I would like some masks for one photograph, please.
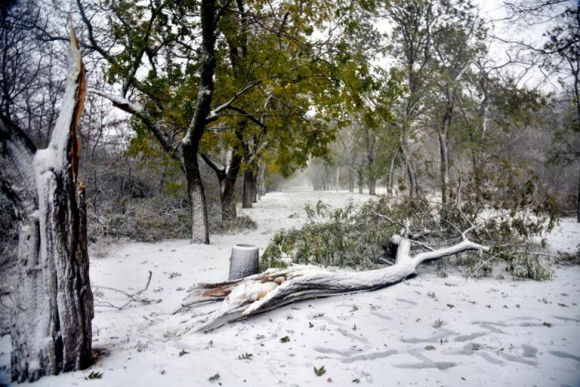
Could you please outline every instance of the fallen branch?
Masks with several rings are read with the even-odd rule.
[[[392,238],[398,245],[396,260],[392,266],[375,270],[360,272],[333,271],[311,266],[301,266],[284,269],[271,269],[259,274],[247,277],[241,280],[216,284],[198,284],[189,290],[190,294],[182,301],[182,308],[201,303],[224,300],[221,307],[212,314],[206,323],[196,329],[198,331],[210,331],[231,322],[271,310],[290,303],[306,299],[333,296],[358,292],[367,292],[393,285],[415,274],[418,266],[425,261],[438,259],[468,250],[478,250],[487,252],[491,248],[470,241],[467,237],[468,232],[473,230],[476,225],[462,233],[462,241],[453,245],[435,250],[411,255],[411,239],[397,235]]]
[[[130,299],[126,303],[120,306],[117,306],[107,301],[95,299],[95,305],[97,306],[110,307],[122,310],[134,302],[138,303],[147,304],[154,302],[154,300],[142,298],[138,297],[145,291],[148,290],[152,277],[152,273],[153,272],[149,271],[148,279],[145,287],[135,293],[129,293],[119,289],[109,287],[101,286],[95,286],[95,289],[103,289],[119,293],[125,296]]]

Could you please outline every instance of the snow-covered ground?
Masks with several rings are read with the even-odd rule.
[[[489,279],[466,279],[453,275],[443,279],[426,269],[419,276],[395,286],[374,292],[300,302],[205,334],[188,331],[203,313],[211,311],[217,305],[208,305],[173,315],[191,284],[198,282],[213,282],[227,279],[230,249],[236,243],[253,243],[263,249],[276,229],[300,226],[305,220],[304,205],[321,200],[334,206],[344,205],[349,199],[361,204],[369,196],[339,192],[312,192],[305,188],[267,194],[254,209],[241,211],[257,221],[259,229],[236,235],[214,236],[210,246],[192,245],[185,241],[169,241],[154,244],[136,243],[114,247],[108,257],[91,260],[91,278],[98,301],[122,305],[127,298],[101,287],[111,287],[133,293],[144,287],[150,270],[153,274],[149,288],[141,296],[155,301],[148,305],[134,304],[122,310],[97,305],[94,323],[94,347],[100,355],[98,362],[88,370],[42,378],[34,386],[183,386],[348,386],[353,385],[404,386],[580,386],[580,268],[555,269],[555,280],[546,282]],[[553,248],[571,250],[580,240],[580,228],[576,222],[566,220],[548,237]],[[8,383],[10,341],[8,335],[0,338],[0,384]],[[100,379],[85,380],[92,372],[103,373]],[[326,373],[318,377],[313,370],[323,366]]]

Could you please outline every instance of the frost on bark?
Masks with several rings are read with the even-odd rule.
[[[85,368],[92,363],[91,346],[92,341],[91,322],[93,315],[93,298],[90,286],[86,231],[87,229],[83,185],[77,181],[79,153],[80,149],[77,130],[86,92],[86,79],[76,38],[72,30],[68,77],[60,114],[47,149],[38,150],[20,128],[7,117],[3,116],[0,126],[0,186],[13,203],[19,218],[19,234],[17,274],[17,287],[14,294],[11,315],[11,374],[14,381],[34,381],[43,376]]]
[[[197,151],[191,152],[184,146],[185,164],[186,168],[188,196],[191,212],[192,226],[191,243],[209,244],[209,228],[208,217],[205,193],[197,159]]]
[[[230,261],[229,280],[237,280],[258,273],[259,265],[259,248],[253,245],[243,244],[233,246]]]
[[[466,235],[475,228],[463,232],[461,242],[454,245],[412,255],[411,250],[412,241],[408,236],[394,235],[393,242],[398,246],[395,264],[385,268],[361,272],[352,272],[334,271],[312,266],[298,266],[285,269],[272,269],[243,279],[214,284],[198,284],[189,290],[190,294],[182,302],[182,308],[210,301],[223,301],[220,308],[214,312],[202,326],[196,327],[197,331],[210,331],[229,322],[240,320],[256,314],[262,313],[293,302],[306,299],[377,290],[397,283],[416,273],[418,266],[425,261],[438,259],[468,250],[490,251],[488,247],[470,241]]]

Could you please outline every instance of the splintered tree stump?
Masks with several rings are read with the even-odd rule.
[[[259,254],[259,250],[257,246],[246,244],[238,244],[233,247],[230,260],[229,281],[234,280],[241,279],[254,274],[258,274]]]

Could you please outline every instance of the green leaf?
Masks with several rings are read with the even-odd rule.
[[[92,371],[86,378],[85,376],[85,380],[88,380],[101,379],[103,375],[103,373],[95,371]]]
[[[314,368],[314,372],[316,375],[316,376],[320,377],[326,373],[325,367],[323,366],[319,367],[321,368],[312,367]]]

